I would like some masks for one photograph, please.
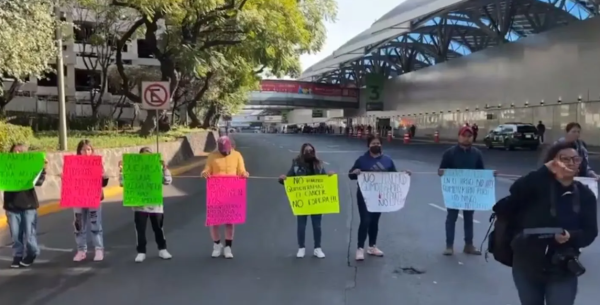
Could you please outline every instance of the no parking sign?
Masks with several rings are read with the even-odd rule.
[[[170,99],[169,82],[142,82],[142,92],[141,96],[142,102],[141,108],[147,110],[164,110],[169,109],[170,103]]]

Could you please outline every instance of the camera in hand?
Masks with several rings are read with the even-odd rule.
[[[552,257],[552,264],[560,266],[565,267],[568,271],[576,276],[580,276],[584,274],[586,270],[579,260],[579,253],[577,250],[570,248],[566,249],[562,249],[557,251]]]

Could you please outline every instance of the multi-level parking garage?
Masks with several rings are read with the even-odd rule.
[[[359,110],[345,112],[345,116],[352,119],[353,124],[374,124],[376,117],[388,117],[401,124],[416,124],[423,134],[431,134],[437,129],[443,137],[454,137],[458,127],[466,122],[478,124],[483,132],[505,122],[545,122],[548,138],[558,138],[568,122],[577,121],[584,126],[583,138],[590,144],[600,145],[600,18],[592,18],[598,15],[598,0],[575,1],[569,0],[515,0],[501,1],[479,0],[464,1],[450,0],[407,0],[376,21],[371,27],[349,41],[328,57],[306,70],[300,80],[363,87],[367,76],[374,73],[385,76],[382,93],[383,111],[367,111],[368,92],[361,90]]]

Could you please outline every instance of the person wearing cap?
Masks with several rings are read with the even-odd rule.
[[[477,148],[472,146],[474,133],[471,127],[467,126],[460,127],[458,135],[458,144],[446,150],[443,154],[441,162],[438,171],[438,176],[444,176],[444,169],[458,169],[481,170],[485,169],[484,165],[482,152]],[[474,211],[463,210],[465,245],[463,251],[464,253],[474,255],[481,255],[481,253],[474,245],[473,240],[474,234],[473,219]],[[445,227],[446,233],[446,247],[443,254],[449,256],[454,254],[453,248],[455,233],[455,225],[460,211],[456,209],[447,209],[447,214]]]
[[[205,167],[201,174],[202,177],[207,178],[214,176],[239,176],[247,178],[249,175],[245,168],[244,160],[240,152],[233,148],[232,141],[228,136],[221,136],[217,141],[217,151],[210,153],[207,159]],[[220,257],[222,253],[225,258],[229,259],[233,258],[232,250],[232,246],[234,234],[234,228],[233,224],[225,224],[225,246],[222,245],[219,230],[219,226],[210,226],[210,232],[213,243],[212,258]]]

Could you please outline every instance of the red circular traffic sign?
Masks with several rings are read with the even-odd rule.
[[[144,100],[149,106],[156,107],[160,107],[164,105],[168,102],[169,98],[169,93],[166,87],[160,84],[151,84],[144,90],[143,95]]]

